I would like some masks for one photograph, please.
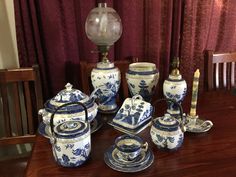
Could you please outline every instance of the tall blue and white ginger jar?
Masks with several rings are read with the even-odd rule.
[[[91,75],[91,79],[94,89],[98,89],[96,93],[98,96],[100,104],[99,104],[98,108],[100,112],[109,113],[115,112],[117,110],[116,97],[118,90],[119,90],[121,77],[120,72],[118,68],[114,66],[114,63],[108,62],[99,62],[98,64],[97,62],[97,67],[92,70]]]
[[[145,101],[150,101],[154,92],[159,79],[159,72],[156,68],[156,66],[154,63],[142,62],[136,62],[138,63],[133,63],[129,65],[129,68],[127,74],[126,72],[126,77],[128,85],[129,90],[132,96],[139,94],[140,95],[143,97]]]

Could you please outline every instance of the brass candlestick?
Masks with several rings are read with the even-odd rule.
[[[208,121],[204,121],[198,118],[200,117],[196,114],[197,99],[198,97],[198,91],[199,81],[200,73],[199,69],[197,69],[194,74],[193,83],[192,92],[192,96],[190,112],[187,116],[187,121],[186,128],[188,132],[199,133],[205,132],[209,130],[213,125],[213,123],[211,121],[207,120]]]
[[[196,114],[196,108],[197,104],[198,92],[199,81],[200,73],[199,69],[197,69],[194,74],[193,84],[192,89],[192,95],[191,106],[190,113],[190,117],[195,119],[199,117]]]

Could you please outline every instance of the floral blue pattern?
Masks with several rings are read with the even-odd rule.
[[[65,146],[67,150],[68,148],[71,149],[74,147],[74,144],[66,144]]]
[[[143,97],[145,101],[149,101],[151,97],[151,93],[148,91],[148,87],[150,86],[147,85],[145,80],[141,80],[139,84],[139,88],[140,88],[139,94]]]
[[[115,119],[125,122],[131,125],[135,125],[146,119],[151,115],[153,109],[151,106],[151,108],[146,110],[141,118],[140,119],[141,112],[143,112],[144,107],[142,103],[141,104],[137,106],[137,108],[131,106],[127,104],[124,105],[124,108],[121,108],[118,112],[115,117]],[[132,114],[131,115],[131,110],[135,110],[136,111]]]

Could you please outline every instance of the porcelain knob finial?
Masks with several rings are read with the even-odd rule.
[[[72,84],[68,83],[65,85],[67,91],[71,91],[73,86]]]

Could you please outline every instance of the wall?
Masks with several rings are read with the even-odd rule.
[[[0,25],[1,23],[0,32],[0,69],[5,68],[12,68],[17,67],[19,66],[18,57],[17,53],[18,53],[17,49],[16,38],[15,28],[14,9],[13,0],[0,0]]]
[[[0,69],[7,68],[15,68],[19,66],[18,57],[17,45],[16,40],[15,24],[14,13],[14,9],[13,0],[0,0]],[[9,148],[9,147],[5,148],[1,148],[0,153],[0,159],[2,159],[6,158],[10,155],[16,155],[24,153],[30,150],[31,149],[29,145],[21,146],[17,145],[17,146]],[[1,94],[0,97],[0,117],[1,119],[3,116],[3,112],[1,104],[2,104],[1,98]],[[4,134],[3,133],[1,128],[0,131],[0,135]],[[0,120],[0,127],[3,122]]]

